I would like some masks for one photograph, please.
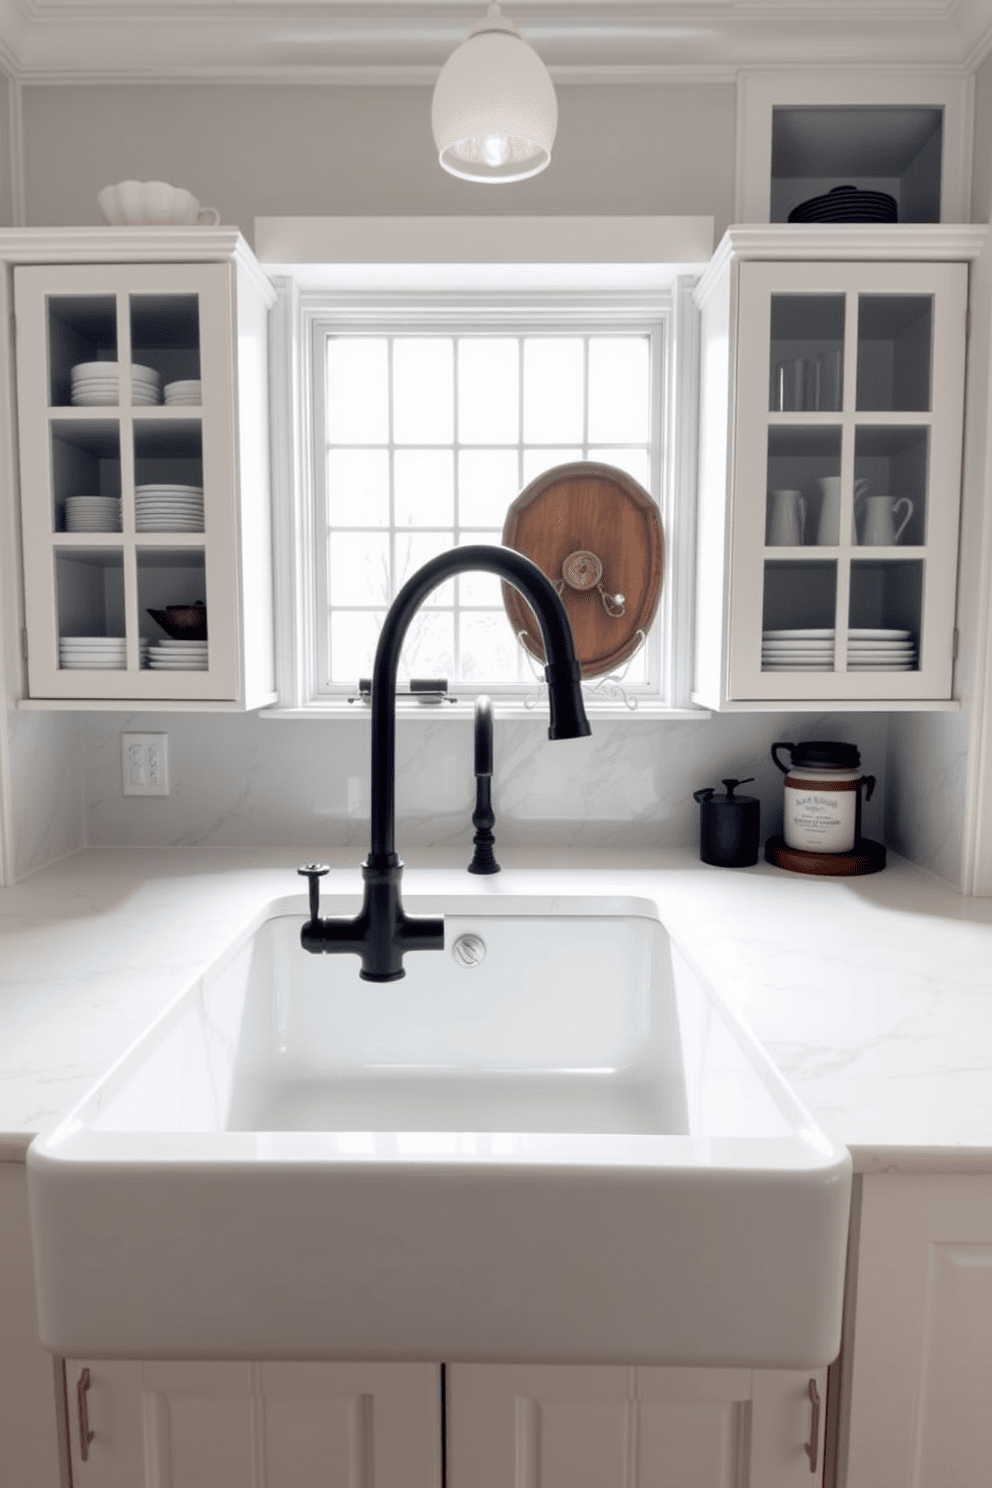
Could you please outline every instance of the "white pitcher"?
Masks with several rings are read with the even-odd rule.
[[[891,546],[897,543],[913,515],[915,505],[908,497],[896,498],[886,494],[864,498],[860,540],[861,545],[880,546]],[[900,510],[905,514],[898,520]]]
[[[768,506],[766,540],[767,546],[795,546],[803,544],[806,515],[806,501],[802,492],[797,490],[773,490],[770,494]]]
[[[839,526],[841,476],[821,477],[818,482],[822,495],[816,538],[817,545],[836,545],[839,541]],[[855,509],[867,493],[869,482],[865,479],[857,479],[854,484],[854,495]]]

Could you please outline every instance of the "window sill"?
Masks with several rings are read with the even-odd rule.
[[[622,703],[598,703],[586,698],[587,712],[591,723],[620,721],[631,722],[691,722],[708,720],[713,716],[709,710],[693,706],[678,707],[649,699],[639,700],[636,708],[625,707]],[[371,707],[362,703],[350,703],[343,698],[323,700],[303,706],[272,706],[259,710],[259,717],[272,720],[338,720],[345,719],[368,720]],[[442,718],[471,719],[474,714],[474,700],[467,698],[451,702],[424,704],[402,696],[397,703],[399,716],[414,716],[435,722]],[[518,721],[532,719],[547,725],[547,703],[537,702],[530,706],[518,701],[501,701],[495,697],[491,699],[495,719]]]

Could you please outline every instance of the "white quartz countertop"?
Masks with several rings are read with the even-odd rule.
[[[886,871],[866,878],[829,879],[790,874],[762,863],[744,871],[709,868],[688,852],[572,854],[567,859],[501,850],[504,872],[491,878],[472,878],[428,853],[408,853],[404,893],[625,893],[653,898],[680,948],[751,1028],[825,1133],[850,1148],[858,1170],[992,1171],[992,900],[967,899],[891,854]],[[0,1158],[19,1159],[33,1134],[50,1130],[168,1002],[181,993],[232,940],[250,930],[271,900],[303,892],[292,851],[85,850],[0,893]],[[322,882],[327,893],[359,893],[358,853],[350,849]]]

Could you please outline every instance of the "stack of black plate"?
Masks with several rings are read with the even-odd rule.
[[[787,220],[791,223],[892,223],[898,220],[897,203],[891,195],[879,191],[860,190],[850,185],[842,185],[832,189],[829,193],[811,199],[799,205],[790,212]]]

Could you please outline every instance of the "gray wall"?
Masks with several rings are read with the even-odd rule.
[[[12,178],[12,140],[11,117],[12,87],[7,77],[0,70],[0,227],[10,227],[13,223]]]
[[[186,187],[252,238],[254,216],[381,214],[696,214],[716,216],[718,236],[731,217],[733,197],[736,98],[733,84],[597,85],[559,88],[560,124],[552,166],[536,179],[487,191],[450,177],[437,166],[429,120],[431,88],[419,86],[158,85],[26,87],[23,101],[27,215],[30,226],[100,223],[95,197],[101,186],[126,178],[163,179]]]

